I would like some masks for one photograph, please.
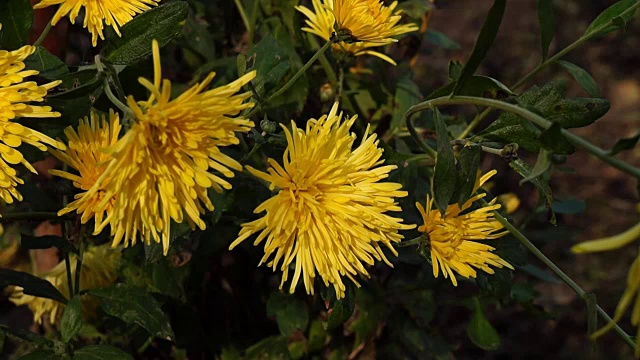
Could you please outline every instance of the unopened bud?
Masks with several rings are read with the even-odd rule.
[[[274,122],[267,119],[263,119],[262,121],[261,119],[260,126],[261,128],[265,133],[270,134],[276,131],[277,127],[277,124]]]
[[[320,88],[320,98],[322,102],[327,102],[331,101],[334,97],[335,93],[334,94],[334,90],[332,87],[329,83],[324,83]]]

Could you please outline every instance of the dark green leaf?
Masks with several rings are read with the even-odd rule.
[[[555,28],[555,23],[553,7],[553,0],[537,0],[537,12],[540,29],[541,39],[541,44],[543,60],[546,60],[550,44],[554,36]]]
[[[38,46],[34,54],[30,55],[24,62],[27,69],[31,69],[39,71],[39,75],[50,80],[57,80],[61,77],[67,75],[69,71],[65,63],[63,62],[57,57],[48,52],[44,47]]]
[[[37,350],[35,351],[30,353],[22,356],[17,359],[20,360],[57,360],[62,358],[53,351],[51,350]]]
[[[208,24],[203,18],[196,17],[191,14],[188,18],[182,32],[181,38],[184,42],[184,45],[194,51],[201,56],[207,61],[214,61],[216,56],[215,51],[215,44],[214,39],[211,33],[208,29]]]
[[[133,356],[115,347],[107,345],[90,345],[74,351],[73,359],[76,360],[134,360]]]
[[[46,104],[63,115],[59,118],[52,119],[49,123],[54,124],[62,128],[71,125],[77,124],[80,119],[88,116],[91,108],[101,94],[103,89],[103,74],[93,70],[83,70],[78,72],[69,74],[61,77],[62,83],[57,89],[65,91],[46,97]],[[39,123],[44,120],[38,119]]]
[[[169,246],[175,241],[186,236],[192,232],[192,230],[189,224],[185,222],[181,223],[177,223],[172,220],[171,224],[169,240]],[[144,244],[145,253],[145,257],[146,263],[154,263],[160,260],[163,256],[163,244],[161,243],[152,242],[150,245]]]
[[[553,200],[553,195],[551,189],[548,184],[546,180],[540,177],[534,177],[529,180],[536,186],[545,202],[547,208],[550,212],[550,222],[555,225],[555,215],[552,210],[551,207]],[[518,159],[513,161],[509,162],[509,166],[522,176],[524,178],[529,178],[532,171],[531,166],[520,159]]]
[[[236,59],[238,73],[238,77],[239,77],[243,76],[246,72],[247,66],[247,56],[244,54],[239,54]]]
[[[485,129],[476,135],[478,137],[494,141],[500,141],[505,143],[510,142],[517,143],[519,148],[532,152],[538,152],[540,147],[538,136],[534,128],[525,120],[515,115],[507,113],[503,113],[500,117]]]
[[[559,123],[562,128],[575,128],[587,126],[593,123],[607,113],[610,108],[610,102],[605,99],[581,98],[572,98],[570,99],[562,99],[544,113],[545,117],[549,120]]]
[[[601,13],[587,28],[583,36],[597,36],[606,34],[619,28],[619,21],[617,25],[612,20],[620,16],[626,21],[630,20],[635,12],[635,9],[626,13],[625,12],[637,3],[637,0],[622,0],[615,3]],[[625,16],[621,15],[625,13]]]
[[[476,282],[481,290],[504,302],[508,301],[511,297],[512,277],[512,271],[506,268],[495,268],[493,274],[488,274],[479,270],[476,278]]]
[[[0,324],[0,332],[5,334],[10,335],[29,342],[42,346],[47,345],[51,345],[52,341],[48,339],[41,335],[35,333],[28,330],[15,327],[10,327]]]
[[[500,346],[500,338],[498,334],[491,324],[488,321],[485,316],[481,305],[478,299],[474,297],[474,311],[472,318],[467,327],[467,333],[472,342],[482,349],[485,350],[497,350]]]
[[[448,80],[451,82],[455,82],[459,77],[463,67],[463,64],[456,60],[456,61],[451,60],[449,61],[448,70]]]
[[[459,94],[465,83],[475,72],[484,59],[496,36],[504,14],[506,4],[506,0],[494,0],[493,5],[488,14],[478,37],[472,53],[460,74],[453,91],[453,95]]]
[[[152,53],[152,40],[154,39],[158,41],[160,47],[162,47],[178,36],[186,22],[189,11],[188,2],[178,1],[164,4],[138,15],[120,29],[122,37],[115,37],[110,39],[104,50],[104,55],[108,61],[114,64],[130,65],[146,58]]]
[[[327,338],[327,332],[324,327],[322,321],[316,320],[311,323],[308,339],[308,344],[309,352],[313,352],[318,351],[323,349],[325,345],[324,345]]]
[[[347,297],[335,302],[333,306],[330,310],[327,321],[325,324],[325,328],[328,330],[332,330],[338,327],[343,325],[352,315],[355,307],[355,303],[353,297]]]
[[[587,312],[587,324],[588,334],[591,335],[597,330],[598,317],[597,308],[596,295],[593,293],[589,293],[585,295],[586,308]]]
[[[65,239],[61,237],[53,235],[46,235],[37,237],[29,235],[21,234],[21,245],[28,249],[45,249],[55,247],[65,252],[78,254],[78,250],[70,243]]]
[[[398,3],[397,9],[402,11],[404,16],[405,14],[409,17],[413,19],[421,19],[424,14],[432,9],[434,5],[433,6],[430,2],[426,2],[422,0],[409,0]]]
[[[571,74],[574,78],[587,93],[590,97],[595,98],[600,98],[601,94],[598,85],[588,72],[576,65],[569,62],[565,61],[558,60],[557,63],[562,66],[565,70]]]
[[[272,336],[264,339],[253,345],[245,350],[245,359],[274,359],[284,360],[291,359],[288,348],[288,338],[285,336]]]
[[[553,273],[547,270],[531,264],[527,264],[518,267],[519,271],[526,273],[542,281],[553,284],[562,284],[562,281],[556,277]]]
[[[578,214],[584,212],[586,208],[586,203],[584,200],[572,199],[568,199],[562,200],[554,199],[552,204],[552,208],[555,213],[564,214]]]
[[[530,304],[535,300],[539,294],[533,287],[532,284],[526,283],[517,283],[512,286],[512,290],[511,295],[512,299],[516,301],[516,302]]]
[[[471,76],[465,83],[458,94],[459,95],[492,98],[498,98],[513,94],[509,88],[495,79],[485,76]],[[426,99],[431,99],[450,95],[452,92],[456,82],[452,82],[432,92]],[[452,69],[450,66],[450,76],[458,74],[451,73]]]
[[[448,133],[446,127],[438,109],[434,109],[434,119],[437,136],[437,159],[435,167],[434,180],[434,199],[437,206],[442,213],[445,211],[456,189],[456,183],[457,175],[455,167],[455,160]]]
[[[614,145],[610,151],[609,149],[608,155],[612,156],[617,154],[623,151],[629,150],[634,148],[640,139],[640,131],[635,136],[628,138],[624,138],[617,141]]]
[[[520,185],[526,182],[538,177],[542,175],[550,168],[551,164],[550,155],[551,157],[551,152],[545,149],[541,149],[538,155],[538,157],[534,166],[530,172],[527,176],[520,180]]]
[[[459,204],[460,206],[468,200],[473,192],[482,153],[480,146],[465,146],[459,151],[458,158],[459,169],[457,179],[456,192],[451,200]]]
[[[0,2],[0,23],[2,27],[0,31],[0,48],[4,50],[15,50],[26,44],[30,30],[31,30],[33,21],[33,11],[29,0],[4,0]]]
[[[434,30],[428,29],[424,36],[424,40],[434,45],[447,50],[457,50],[461,48],[459,44],[448,37],[443,33]]]
[[[562,129],[559,123],[553,122],[551,126],[542,132],[539,137],[540,144],[544,149],[548,150],[553,153],[566,154],[575,152],[575,146],[567,141],[562,133]]]
[[[266,36],[248,52],[249,59],[254,61],[252,69],[257,71],[256,77],[252,82],[258,94],[262,97],[270,90],[276,86],[285,76],[288,72],[291,66],[287,52],[272,36]]]
[[[48,281],[27,273],[12,270],[4,268],[0,268],[0,289],[4,288],[11,285],[22,287],[25,294],[56,300],[66,305],[67,301],[64,295],[60,293],[54,285]]]
[[[60,326],[62,342],[63,341],[67,343],[79,332],[82,327],[82,303],[80,295],[75,295],[69,302],[65,308],[62,316]]]
[[[304,331],[308,325],[309,319],[308,309],[305,303],[291,295],[286,295],[279,292],[273,292],[267,303],[267,314],[270,316],[275,316],[277,321],[278,326],[282,335],[288,336],[292,335],[295,331]]]
[[[153,336],[171,340],[175,338],[168,319],[166,315],[162,310],[159,303],[145,290],[138,288],[129,287],[122,285],[117,285],[108,288],[100,289],[90,289],[88,293],[99,298],[103,309],[107,314],[116,317],[129,324],[136,324],[144,328]]]
[[[421,101],[422,95],[418,87],[411,79],[412,78],[409,75],[401,77],[397,84],[394,102],[395,104],[393,118],[390,125],[392,133],[396,131],[401,127],[404,126],[404,115],[411,106],[415,105]]]

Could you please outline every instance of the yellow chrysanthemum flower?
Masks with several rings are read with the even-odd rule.
[[[499,209],[501,205],[495,203],[496,199],[492,200],[489,205],[478,209],[466,212],[474,202],[482,198],[487,194],[474,195],[461,206],[454,204],[448,206],[443,217],[438,209],[433,208],[434,199],[427,197],[426,208],[420,203],[415,204],[422,215],[424,224],[417,229],[428,236],[431,252],[434,277],[438,277],[441,268],[445,278],[450,278],[454,286],[458,286],[454,271],[466,278],[476,278],[476,268],[491,274],[495,273],[489,266],[513,268],[510,264],[491,251],[496,249],[477,240],[496,239],[508,233],[498,221],[494,219],[492,211]],[[474,188],[475,193],[488,179],[498,172],[493,170],[478,179]]]
[[[92,45],[96,47],[98,35],[104,41],[103,29],[105,24],[112,27],[119,36],[122,36],[118,28],[131,20],[136,15],[148,10],[153,6],[157,5],[161,0],[43,0],[34,6],[34,9],[40,9],[55,5],[60,5],[57,11],[51,21],[51,25],[56,25],[60,20],[68,14],[71,23],[75,23],[75,20],[83,7],[85,11],[83,27],[88,29],[92,36]]]
[[[83,254],[83,261],[81,269],[80,284],[80,289],[92,289],[106,287],[114,283],[117,277],[117,272],[121,255],[120,251],[112,249],[107,245],[88,247]],[[65,305],[55,300],[32,296],[22,292],[22,288],[15,286],[12,291],[9,300],[18,305],[28,305],[34,315],[34,322],[41,324],[45,315],[49,315],[49,320],[53,325],[62,314]],[[69,291],[66,270],[66,262],[62,261],[47,273],[37,275],[53,284],[65,297],[69,298]],[[92,298],[83,298],[83,309],[85,313],[90,313],[95,309],[96,303]],[[75,256],[70,256],[72,274],[75,274],[76,266]]]
[[[330,40],[336,27],[348,30],[359,41],[350,43],[342,42],[332,45],[335,51],[345,51],[353,56],[370,55],[378,57],[396,66],[395,61],[386,55],[372,50],[370,48],[386,45],[397,40],[390,37],[418,30],[418,26],[414,24],[397,25],[401,17],[398,12],[393,13],[393,9],[397,6],[397,2],[392,3],[389,7],[384,6],[379,0],[372,0],[344,1],[339,0],[312,0],[314,11],[304,6],[296,6],[297,10],[304,14],[308,18],[305,22],[307,26],[301,30],[317,35],[326,41]]]
[[[103,115],[101,120],[98,114],[92,113],[90,120],[86,118],[80,121],[77,132],[71,127],[64,129],[68,144],[66,152],[50,150],[51,154],[64,163],[78,171],[78,175],[59,170],[48,170],[52,174],[72,181],[75,187],[85,191],[74,196],[76,200],[70,203],[63,209],[58,212],[59,216],[74,211],[81,215],[81,220],[83,224],[95,216],[96,232],[98,229],[98,225],[109,220],[112,212],[114,197],[104,201],[105,191],[101,188],[92,197],[85,199],[86,193],[90,190],[100,177],[113,157],[102,150],[117,142],[121,127],[118,114],[110,110],[108,122]],[[102,187],[107,183],[109,179],[104,179]]]
[[[640,254],[635,260],[629,270],[627,277],[627,286],[618,304],[613,318],[611,322],[593,334],[593,338],[599,337],[614,327],[622,318],[633,301],[633,307],[631,315],[631,324],[637,328],[635,354],[636,358],[640,357]],[[609,237],[583,242],[572,247],[572,252],[580,254],[593,252],[608,251],[618,249],[640,238],[640,223],[619,234]]]
[[[283,273],[280,288],[288,280],[290,264],[295,263],[295,269],[289,291],[293,293],[301,275],[308,294],[314,294],[313,281],[317,272],[327,286],[331,283],[334,287],[338,298],[343,298],[346,289],[341,277],[345,276],[359,286],[355,278],[357,274],[369,276],[364,264],[373,265],[375,259],[392,266],[385,256],[380,245],[384,245],[397,256],[392,244],[400,241],[403,237],[397,230],[414,228],[400,223],[402,219],[389,216],[385,212],[401,210],[393,198],[406,196],[408,192],[400,190],[402,184],[378,181],[386,178],[395,165],[377,166],[384,162],[375,134],[365,136],[358,147],[351,149],[357,136],[349,131],[357,117],[341,122],[342,113],[338,114],[336,102],[328,115],[309,120],[305,131],[296,127],[292,120],[292,131],[283,126],[288,144],[283,157],[284,167],[271,158],[267,160],[271,166],[266,173],[247,166],[248,171],[257,177],[270,183],[270,190],[278,189],[278,193],[257,207],[255,213],[267,212],[263,218],[243,224],[238,237],[230,246],[231,250],[254,233],[260,233],[253,244],[257,245],[266,239],[264,247],[265,254],[260,263],[266,262],[275,271],[281,261],[280,269]]]
[[[23,184],[23,180],[17,177],[17,172],[11,165],[22,164],[33,173],[37,172],[17,149],[20,145],[24,143],[34,146],[43,151],[47,150],[46,144],[54,147],[63,149],[65,145],[45,135],[22,125],[10,121],[18,117],[31,117],[35,118],[54,117],[59,117],[60,113],[52,111],[52,107],[31,105],[31,102],[43,102],[48,90],[58,85],[61,81],[56,81],[41,85],[31,81],[25,81],[25,78],[39,74],[34,70],[25,70],[24,60],[36,51],[34,46],[25,46],[17,50],[13,51],[0,50],[0,196],[6,203],[11,203],[16,199],[21,202],[22,197],[15,187],[19,184]]]
[[[78,208],[95,198],[98,192],[103,191],[103,203],[95,206],[102,206],[114,198],[112,214],[96,227],[96,232],[100,232],[106,225],[110,224],[114,247],[121,243],[126,246],[135,244],[139,234],[148,245],[152,239],[156,242],[162,241],[165,256],[168,252],[171,219],[181,224],[186,219],[192,227],[205,228],[205,223],[200,217],[205,208],[211,211],[214,207],[207,194],[209,187],[219,192],[232,186],[225,180],[207,170],[212,169],[229,178],[235,175],[230,169],[241,171],[242,167],[237,161],[221,152],[220,147],[240,143],[235,132],[248,132],[255,124],[244,117],[236,117],[242,110],[252,107],[253,103],[245,103],[251,93],[237,94],[241,88],[255,77],[255,70],[233,82],[211,90],[205,90],[216,74],[211,73],[201,82],[171,101],[171,81],[161,78],[161,68],[158,42],[153,40],[154,82],[140,77],[139,82],[151,92],[149,100],[137,102],[130,96],[127,103],[135,115],[135,124],[107,151],[113,158],[93,187],[78,201]]]

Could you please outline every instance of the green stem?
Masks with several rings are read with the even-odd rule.
[[[71,299],[75,293],[74,291],[72,273],[71,269],[71,265],[69,255],[67,252],[64,252],[64,257],[66,270],[68,286],[69,290],[69,299]]]
[[[457,138],[458,140],[466,138],[481,122],[493,109],[489,108],[487,108],[481,113],[475,116],[474,118]]]
[[[126,96],[124,92],[123,88],[118,76],[117,72],[114,67],[110,64],[105,62],[103,64],[106,68],[113,83],[117,93],[118,97],[121,102],[126,102]]]
[[[417,105],[410,108],[405,114],[405,120],[407,128],[411,136],[423,152],[424,152],[435,160],[437,156],[437,152],[426,144],[422,139],[415,129],[411,120],[411,116],[418,111],[411,112],[411,109],[425,103],[422,103]],[[418,110],[421,111],[423,110]]]
[[[113,93],[110,87],[109,81],[106,77],[104,80],[104,89],[108,99],[117,107],[122,111],[123,111],[125,119],[131,119],[133,118],[133,114],[131,110],[131,109],[117,98]]]
[[[52,24],[51,19],[47,24],[43,31],[34,43],[33,46],[36,47],[40,46],[42,43],[46,38],[50,31],[52,27]]]
[[[410,240],[404,241],[394,244],[397,247],[407,247],[415,245],[420,245],[424,243],[427,239],[427,236],[423,234],[423,235],[417,237]]]
[[[251,26],[243,5],[241,1],[242,0],[234,0],[236,6],[241,17],[245,27],[248,33],[251,33]]]
[[[405,114],[405,117],[410,133],[412,130],[410,119],[413,114],[439,106],[444,105],[459,105],[463,104],[485,106],[494,108],[513,113],[522,117],[530,121],[541,128],[546,129],[550,127],[553,123],[540,116],[524,108],[501,101],[483,98],[463,96],[459,96],[452,98],[447,96],[426,101],[411,107]],[[625,162],[611,156],[606,151],[575,135],[565,129],[561,129],[562,135],[570,142],[583,149],[614,167],[635,177],[640,179],[640,169],[632,166]],[[414,134],[416,129],[413,129]]]
[[[322,53],[318,59],[321,65],[325,71],[329,82],[333,89],[337,89],[338,84],[338,80],[334,69],[324,53]],[[315,36],[311,34],[308,34],[308,39],[312,47],[316,48],[320,48],[320,46],[315,38]]]
[[[248,160],[258,151],[261,146],[261,144],[255,143],[250,152],[245,155],[240,161],[241,164],[243,164]]]
[[[76,262],[75,281],[75,294],[78,294],[80,291],[81,272],[83,261],[83,254],[82,243],[79,250],[79,256],[78,254]]]
[[[35,221],[58,220],[71,220],[75,219],[75,216],[69,215],[58,216],[57,213],[51,212],[27,212],[23,213],[14,213],[2,214],[0,218],[0,223],[7,223],[17,221]]]
[[[252,13],[250,19],[250,27],[248,30],[248,44],[250,48],[253,44],[255,33],[257,14],[258,14],[260,1],[256,0],[254,0],[253,5]]]
[[[495,219],[499,222],[531,252],[535,256],[548,267],[583,300],[587,300],[588,294],[576,283],[546,256],[523,234],[516,228],[504,217],[498,211],[493,211]],[[615,323],[614,329],[631,348],[635,348],[635,343],[627,333],[616,324]],[[611,322],[612,320],[610,316],[598,305],[596,305],[598,314],[607,322]],[[489,205],[484,199],[479,200],[484,207]]]

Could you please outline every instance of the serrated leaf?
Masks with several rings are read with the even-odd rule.
[[[635,136],[628,138],[624,138],[617,141],[614,145],[611,150],[608,151],[608,155],[612,156],[624,151],[632,149],[635,147],[640,139],[640,131]]]
[[[4,268],[0,268],[0,290],[11,285],[22,287],[25,294],[51,299],[55,300],[64,304],[68,302],[64,295],[50,282],[33,275],[26,273]]]
[[[174,336],[169,320],[166,315],[162,310],[159,303],[146,291],[140,288],[128,287],[120,284],[108,288],[87,290],[87,293],[100,298],[100,303],[103,310],[110,315],[120,319],[128,324],[136,324],[147,330],[153,336],[173,340]]]
[[[598,85],[589,73],[580,67],[576,65],[569,62],[565,61],[558,60],[557,63],[561,66],[568,72],[572,75],[572,76],[580,85],[590,97],[595,98],[601,98],[601,93]]]
[[[4,50],[16,50],[27,43],[28,36],[33,24],[33,11],[29,0],[4,0],[0,2],[0,24],[2,24],[2,28],[0,31],[0,48]]]
[[[68,241],[60,236],[50,235],[39,236],[39,237],[23,234],[21,234],[21,246],[27,249],[45,249],[55,247],[62,251],[69,253],[73,253],[78,254],[78,250]]]
[[[26,58],[24,62],[26,68],[39,71],[39,76],[52,80],[57,80],[69,73],[69,71],[65,63],[55,56],[50,53],[42,46],[38,46],[35,53]]]
[[[74,351],[73,359],[76,360],[132,360],[135,358],[133,356],[115,347],[107,345],[89,345]]]
[[[434,119],[437,136],[437,156],[434,177],[434,200],[439,210],[444,213],[456,189],[456,183],[457,175],[455,167],[455,160],[448,133],[446,127],[438,109],[434,109]]]
[[[467,334],[474,344],[484,350],[497,350],[500,346],[500,337],[496,331],[486,318],[481,305],[478,299],[474,297],[474,312],[470,321],[467,327]]]
[[[540,28],[541,44],[542,54],[543,60],[547,59],[548,52],[550,44],[554,36],[555,28],[555,23],[553,7],[553,0],[537,0],[537,10],[538,20]]]
[[[476,41],[473,51],[461,72],[452,93],[453,95],[457,95],[465,84],[465,83],[475,72],[484,59],[496,36],[504,15],[506,0],[494,0],[493,6],[489,11],[479,35]]]
[[[82,303],[80,295],[75,295],[69,302],[65,308],[60,322],[61,336],[63,342],[67,343],[79,332],[82,327]]]
[[[130,65],[142,60],[151,55],[152,51],[152,40],[154,39],[158,41],[160,47],[162,47],[178,36],[186,23],[189,12],[188,2],[178,1],[164,4],[138,15],[132,20],[120,28],[122,36],[110,39],[103,52],[104,56],[110,63],[115,64]]]
[[[619,23],[614,25],[613,20],[614,18],[622,16],[623,13],[636,4],[637,0],[622,0],[615,3],[601,13],[587,28],[583,36],[598,36],[606,34],[619,28]],[[630,20],[635,12],[635,10],[628,12],[622,17],[626,21]]]

